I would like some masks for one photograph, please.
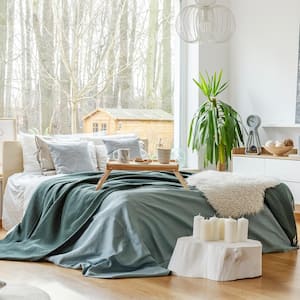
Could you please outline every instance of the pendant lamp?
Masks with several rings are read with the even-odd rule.
[[[184,7],[177,16],[176,23],[176,30],[181,39],[189,43],[199,42],[200,43],[220,43],[228,41],[234,32],[235,30],[235,20],[233,14],[230,9],[222,5],[216,4],[216,0],[195,0],[195,4]]]

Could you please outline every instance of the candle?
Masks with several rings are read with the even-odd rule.
[[[204,220],[204,216],[203,218],[200,214],[195,216],[194,215],[193,228],[193,238],[200,239],[201,227],[201,220]]]
[[[224,224],[225,218],[218,218],[218,222],[217,224],[218,228],[219,240],[224,240]]]
[[[209,218],[210,226],[210,240],[214,241],[218,241],[219,239],[219,233],[218,222],[218,218],[214,216],[215,217],[211,217]]]
[[[248,238],[248,229],[249,221],[245,218],[239,218],[237,222],[237,241],[239,242],[243,242],[247,240]]]
[[[225,219],[224,224],[224,238],[225,242],[232,243],[236,242],[237,238],[237,221],[231,218],[227,218],[229,219]]]
[[[201,219],[200,233],[200,237],[201,241],[210,241],[211,239],[211,223],[209,219],[203,219],[202,221]]]

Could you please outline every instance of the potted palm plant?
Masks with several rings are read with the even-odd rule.
[[[203,148],[204,154],[204,167],[208,166],[209,163],[216,165],[218,170],[226,170],[228,167],[228,163],[231,157],[231,152],[234,147],[237,147],[243,144],[242,123],[239,114],[229,105],[217,98],[229,85],[229,81],[222,83],[222,76],[223,74],[222,69],[217,75],[216,71],[211,77],[207,72],[205,76],[200,73],[199,81],[193,79],[204,95],[207,99],[201,105],[194,115],[190,124],[188,139],[188,146],[194,151],[198,151]]]

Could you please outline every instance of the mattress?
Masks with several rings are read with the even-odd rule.
[[[9,230],[21,221],[32,195],[40,183],[50,179],[61,175],[44,176],[40,174],[26,173],[16,173],[9,177],[7,183],[4,194],[3,199],[2,225],[5,230]]]

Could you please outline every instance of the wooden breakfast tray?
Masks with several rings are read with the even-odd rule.
[[[179,167],[178,163],[174,161],[170,161],[170,163],[168,164],[162,164],[157,161],[153,161],[149,163],[131,161],[127,163],[121,163],[118,161],[109,161],[106,165],[106,170],[102,177],[99,180],[96,187],[96,190],[99,190],[110,174],[112,170],[135,171],[166,171],[173,172],[179,181],[185,189],[189,189],[187,184],[182,176],[179,171]]]

